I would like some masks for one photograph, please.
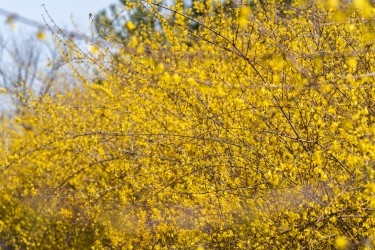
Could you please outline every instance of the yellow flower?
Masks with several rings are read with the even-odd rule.
[[[126,23],[126,28],[130,31],[134,30],[136,27],[134,23],[130,21]]]
[[[46,38],[46,37],[45,33],[41,30],[37,33],[37,38],[40,40],[45,40]]]
[[[89,51],[94,54],[96,54],[100,51],[99,50],[98,46],[94,45],[90,45],[89,47]]]
[[[242,6],[240,12],[239,16],[239,20],[238,21],[240,26],[245,26],[248,21],[248,15],[250,14],[251,10],[250,8],[246,6]]]
[[[341,236],[340,236],[336,238],[336,247],[339,249],[346,249],[349,245],[349,241],[345,238]]]

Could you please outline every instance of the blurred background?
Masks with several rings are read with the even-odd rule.
[[[122,1],[101,1],[67,0],[63,1],[53,0],[17,0],[13,1],[5,0],[0,0],[0,118],[8,117],[19,112],[29,104],[31,96],[37,96],[56,93],[67,86],[74,84],[71,74],[55,44],[57,40],[52,38],[52,33],[56,34],[58,29],[62,29],[66,35],[74,39],[77,43],[86,48],[98,37],[93,20],[99,13],[106,14],[110,5],[118,5]]]

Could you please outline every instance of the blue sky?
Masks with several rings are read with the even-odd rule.
[[[44,8],[40,5],[44,4],[49,14],[60,27],[71,29],[75,27],[72,23],[72,18],[81,30],[88,30],[90,26],[89,13],[93,13],[94,14],[113,3],[117,3],[117,0],[42,0],[0,0],[0,8],[39,22],[44,23],[42,15],[45,15]],[[5,19],[4,17],[0,17],[0,26],[2,26]]]
[[[80,33],[90,34],[90,24],[89,13],[95,14],[99,11],[115,3],[120,2],[116,0],[36,0],[0,0],[0,40],[3,38],[7,43],[10,48],[12,45],[12,37],[14,36],[23,38],[32,35],[36,35],[38,30],[39,25],[37,23],[36,27],[26,25],[21,22],[18,22],[16,17],[14,29],[8,29],[11,27],[5,21],[7,17],[6,11],[24,18],[26,18],[44,25],[45,24],[42,15],[46,16],[44,9],[41,5],[44,4],[47,11],[59,27],[63,29]],[[2,113],[9,109],[9,102],[4,96],[0,94],[0,119]],[[48,53],[42,50],[42,61],[47,59]],[[3,63],[11,57],[5,57],[8,55],[0,54]],[[0,87],[3,87],[2,84],[0,77]],[[76,23],[77,27],[73,24],[72,20]],[[46,46],[42,46],[43,50],[47,48]],[[46,17],[47,22],[49,22],[48,18]],[[47,40],[48,45],[50,40]]]

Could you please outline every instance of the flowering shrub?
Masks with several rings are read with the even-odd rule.
[[[373,13],[362,13],[358,1],[353,5],[330,1],[326,4],[298,1],[288,5],[270,1],[266,4],[254,3],[229,10],[217,1],[204,1],[193,6],[199,14],[198,27],[190,32],[189,19],[180,1],[170,8],[154,3],[139,2],[160,19],[160,32],[150,31],[147,26],[134,30],[126,44],[119,43],[108,33],[107,38],[115,48],[98,47],[91,55],[69,44],[68,62],[72,58],[86,59],[101,71],[103,78],[100,82],[85,82],[84,87],[56,97],[46,96],[32,103],[28,113],[2,126],[8,143],[2,143],[1,168],[0,244],[17,248],[85,248],[226,249],[328,249],[371,248],[375,236],[374,199],[375,134],[374,117],[375,110]],[[20,123],[29,123],[30,130],[21,129]],[[77,80],[86,78],[77,72]]]

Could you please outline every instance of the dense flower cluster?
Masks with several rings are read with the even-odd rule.
[[[203,249],[322,249],[371,248],[374,239],[375,147],[375,90],[374,86],[375,66],[373,13],[360,13],[361,0],[354,1],[354,6],[330,0],[327,4],[305,1],[287,5],[270,1],[266,4],[253,2],[249,5],[229,9],[216,0],[196,2],[194,9],[200,13],[198,28],[190,31],[188,14],[180,1],[171,7],[142,2],[159,21],[161,27],[157,33],[146,25],[135,30],[131,22],[125,25],[133,33],[124,45],[107,35],[114,48],[97,46],[93,54],[85,53],[68,42],[69,50],[67,61],[76,58],[90,61],[104,76],[99,82],[85,82],[83,87],[55,97],[46,96],[31,103],[30,111],[2,125],[4,137],[0,159],[0,202],[0,245],[22,248],[131,249]],[[86,79],[80,71],[76,79]]]

